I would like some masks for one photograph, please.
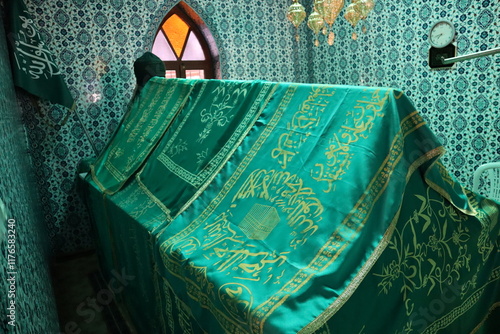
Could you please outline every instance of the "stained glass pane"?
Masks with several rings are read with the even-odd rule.
[[[186,47],[183,56],[182,60],[205,60],[205,56],[201,45],[198,39],[192,31],[189,35]]]
[[[186,78],[195,79],[203,79],[205,78],[204,74],[204,70],[186,70]]]
[[[174,54],[163,33],[160,31],[157,35],[154,42],[152,50],[152,53],[158,56],[161,60],[166,61],[173,61],[177,60],[177,58]]]
[[[163,31],[166,33],[167,37],[171,44],[178,58],[180,56],[186,41],[187,36],[189,31],[189,27],[187,23],[182,20],[178,15],[174,14],[167,20],[165,22],[162,27]]]
[[[177,77],[176,72],[175,70],[166,70],[165,77],[166,78],[175,78]]]

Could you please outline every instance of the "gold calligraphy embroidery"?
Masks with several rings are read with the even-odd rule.
[[[109,158],[104,161],[104,165],[109,173],[118,181],[123,181],[127,176],[148,152],[151,147],[151,143],[161,136],[179,108],[185,103],[188,93],[192,88],[192,86],[179,83],[166,87],[161,84],[157,84],[147,91],[146,95],[142,96],[126,116],[124,122],[125,125],[120,136],[114,139],[110,146]],[[171,110],[167,114],[165,111],[165,106],[172,104]],[[180,91],[179,99],[174,96],[176,91]],[[149,101],[147,106],[141,101]],[[123,159],[127,151],[127,158]],[[160,101],[163,107],[160,106]]]
[[[152,128],[154,128],[158,121],[165,113],[163,109],[158,107],[158,102],[162,99],[172,97],[174,90],[175,92],[176,86],[172,85],[166,92],[161,89],[160,90],[161,86],[157,86],[154,92],[152,92],[154,95],[152,100],[146,109],[140,111],[143,111],[137,115],[138,117],[135,122],[130,122],[125,129],[130,131],[127,137],[127,143],[138,141],[140,143],[144,142],[145,138],[150,134]],[[135,138],[139,136],[138,140]]]
[[[485,261],[489,257],[491,253],[495,248],[495,238],[490,237],[491,231],[495,228],[498,223],[499,215],[499,210],[497,204],[493,201],[486,198],[481,201],[480,206],[478,206],[482,209],[478,211],[478,215],[477,217],[480,221],[483,227],[479,236],[477,246],[478,251],[482,256],[482,260]]]
[[[175,298],[176,306],[176,308],[178,312],[177,316],[179,323],[181,329],[183,334],[194,334],[194,332],[192,326],[192,322],[193,316],[190,307],[185,303],[178,298]]]
[[[206,123],[205,128],[199,133],[197,142],[202,143],[210,134],[214,125],[223,128],[228,124],[234,115],[230,113],[234,111],[236,106],[242,103],[248,93],[247,87],[250,83],[243,83],[240,87],[233,90],[228,89],[231,86],[222,84],[212,91],[216,97],[208,107],[201,110],[200,115],[202,123]]]
[[[206,179],[211,176],[229,156],[228,155],[242,139],[244,134],[248,132],[258,116],[262,111],[271,97],[277,86],[276,84],[267,83],[262,85],[253,85],[249,82],[236,86],[232,83],[221,81],[216,88],[210,88],[209,81],[202,81],[202,86],[195,100],[183,114],[183,119],[171,135],[162,151],[157,158],[168,170],[186,182],[196,187],[201,186]],[[187,143],[192,139],[193,144],[188,146],[186,153],[187,159],[179,159],[171,154],[172,147],[179,144],[179,138],[195,130],[185,128],[186,124],[192,125],[196,124],[199,133],[196,141],[187,135]],[[208,86],[213,94],[208,95],[204,93]],[[250,93],[256,94],[255,98],[251,98]],[[218,131],[213,131],[215,126],[219,127]],[[234,120],[235,115],[239,120]],[[227,138],[224,142],[221,138]]]
[[[358,100],[356,105],[352,110],[348,111],[345,119],[345,123],[341,126],[338,132],[333,134],[329,141],[329,145],[326,150],[325,155],[328,161],[325,163],[319,163],[315,165],[315,169],[311,170],[311,177],[317,181],[326,183],[327,187],[323,192],[327,193],[335,190],[335,181],[341,180],[343,176],[348,170],[354,155],[351,151],[351,145],[357,142],[361,139],[367,139],[377,117],[384,117],[383,109],[389,94],[388,90],[382,97],[379,90],[373,92],[371,96],[364,100]]]
[[[233,317],[241,323],[246,323],[249,319],[252,306],[253,302],[253,297],[251,291],[245,286],[241,284],[233,283],[226,283],[220,287],[218,295],[219,295],[219,299],[222,303],[224,307]]]
[[[202,248],[205,258],[213,260],[213,265],[219,272],[231,275],[236,279],[256,281],[260,281],[264,271],[271,273],[268,281],[274,276],[271,272],[275,267],[279,267],[286,261],[288,252],[276,253],[277,252],[252,251],[256,246],[248,242],[233,228],[229,220],[231,216],[226,213],[222,213],[211,223],[207,225],[204,229],[206,233],[204,240],[200,246]]]
[[[257,198],[264,199],[279,209],[285,215],[287,224],[292,228],[290,247],[294,249],[301,245],[305,244],[309,237],[317,231],[318,227],[317,223],[321,220],[321,215],[324,209],[320,201],[312,189],[304,186],[303,180],[296,175],[281,171],[258,169],[251,173],[245,182],[233,198],[232,202],[249,198]],[[232,208],[237,205],[233,203]]]
[[[175,332],[175,324],[173,314],[174,314],[173,309],[173,303],[171,295],[173,295],[172,289],[166,280],[163,280],[164,284],[163,285],[163,293],[165,300],[164,306],[162,308],[163,313],[167,318],[168,326],[170,332]],[[165,332],[167,331],[166,326],[166,325],[163,321],[162,325]],[[159,287],[156,287],[156,290],[159,290]],[[174,296],[174,298],[178,298],[175,295]]]
[[[335,90],[331,87],[314,87],[307,99],[301,104],[300,109],[287,124],[287,128],[288,132],[282,134],[278,140],[277,147],[272,150],[271,155],[273,159],[277,159],[282,168],[286,169],[287,165],[300,150],[302,146],[308,139],[311,133],[311,130],[318,126],[321,120],[321,116],[328,106],[331,101],[331,97],[335,94]]]

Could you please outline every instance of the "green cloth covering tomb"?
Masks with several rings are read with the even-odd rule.
[[[464,188],[449,174],[440,160],[444,150],[406,96],[396,89],[304,84],[207,80],[172,80],[153,78],[141,94],[147,95],[158,86],[176,93],[166,96],[166,103],[182,100],[170,121],[160,122],[158,139],[150,142],[145,155],[128,150],[134,168],[120,166],[125,160],[111,161],[124,178],[116,179],[103,189],[103,180],[109,180],[108,169],[96,168],[86,179],[88,198],[98,236],[103,271],[125,270],[136,278],[119,296],[140,332],[157,333],[445,333],[487,331],[488,315],[500,305],[500,274],[498,204]],[[127,140],[127,123],[151,105],[144,100],[142,107],[133,109],[94,166],[107,164],[114,144]],[[218,123],[212,115],[231,115],[231,119]]]

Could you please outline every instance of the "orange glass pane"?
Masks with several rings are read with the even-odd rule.
[[[189,28],[188,24],[181,19],[178,15],[174,14],[167,20],[165,22],[162,27],[177,56],[180,57],[181,53],[186,42],[187,36],[188,36]]]

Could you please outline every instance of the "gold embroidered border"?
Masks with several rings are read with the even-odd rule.
[[[474,334],[482,327],[493,311],[500,307],[500,302],[497,302],[493,304],[488,311],[488,313],[476,327],[472,330],[470,334]]]
[[[223,312],[216,307],[208,296],[198,289],[197,283],[189,279],[182,275],[181,276],[175,275],[182,280],[185,284],[186,291],[189,297],[196,302],[203,308],[210,310],[211,312],[219,323],[227,332],[232,333],[248,333],[245,327],[238,323],[234,322],[232,318],[225,312]],[[162,277],[164,284],[169,287],[172,294],[178,299],[180,298],[175,294],[175,290],[171,286],[166,278]],[[165,290],[161,292],[165,295]]]
[[[279,106],[269,122],[253,146],[245,156],[239,166],[231,176],[224,186],[214,199],[210,203],[202,213],[202,214],[187,226],[182,231],[168,239],[164,243],[172,242],[178,239],[181,239],[193,232],[197,227],[209,217],[220,204],[232,187],[254,158],[271,133],[275,128],[278,122],[282,117],[286,108],[290,102],[297,89],[297,85],[290,85],[281,101]],[[199,196],[203,190],[199,190],[195,197]],[[192,203],[186,203],[186,206]]]
[[[226,145],[226,151],[222,156],[219,151],[219,159],[220,161],[213,165],[213,167],[208,175],[203,175],[204,180],[199,180],[200,184],[197,190],[189,200],[182,206],[174,217],[171,216],[171,210],[148,189],[142,182],[140,178],[144,169],[144,167],[137,173],[136,178],[138,184],[142,189],[158,206],[163,211],[167,214],[168,221],[172,221],[190,206],[195,199],[201,194],[217,175],[241,144],[241,143],[250,131],[276,91],[278,84],[275,84],[266,88],[267,97],[261,105],[259,110],[253,114],[253,112],[250,113],[251,119],[242,131],[242,132],[230,145]]]
[[[163,262],[167,270],[173,275],[177,277],[182,281],[186,281],[186,277],[182,274],[181,263],[172,261],[165,253],[169,246],[184,238],[191,233],[212,214],[229,192],[234,184],[239,178],[256,156],[262,146],[271,134],[282,117],[298,88],[298,84],[290,84],[287,88],[281,101],[278,107],[250,150],[244,157],[242,161],[221,190],[199,216],[181,231],[177,234],[164,241],[160,246],[160,253]],[[225,318],[226,320],[221,325],[227,330],[228,326],[241,327],[231,319]],[[225,314],[214,307],[211,310],[216,317],[218,313]],[[199,290],[198,298],[201,298],[203,293]],[[208,299],[208,296],[204,295],[203,298]],[[217,320],[220,322],[220,315]],[[235,331],[238,332],[247,332],[245,331]],[[191,295],[194,290],[191,290]]]
[[[170,209],[159,199],[143,184],[140,178],[141,175],[143,171],[143,169],[142,169],[135,175],[135,179],[138,185],[147,196],[166,214],[166,222],[170,222],[173,220]]]
[[[175,85],[169,86],[167,92],[163,91],[162,86],[156,84],[155,90],[148,94],[153,96],[152,101],[145,110],[139,109],[135,111],[143,111],[140,113],[136,112],[133,118],[128,123],[124,130],[124,139],[126,139],[126,143],[132,143],[144,126],[145,122],[153,112],[155,109],[157,114],[159,110],[163,113],[163,111],[158,108],[158,102],[164,99],[166,94],[169,100],[176,87]],[[109,151],[108,159],[104,163],[104,167],[119,181],[127,177],[123,174],[128,172],[131,166],[130,166],[133,161],[132,159],[127,160],[127,165],[119,169],[115,167],[111,160],[114,156],[124,154],[119,152],[119,150],[123,150],[123,146],[117,145]],[[137,157],[138,160],[146,153],[142,150]],[[180,104],[178,100],[176,104]],[[144,136],[149,134],[145,133]],[[156,137],[159,134],[155,134]]]
[[[427,177],[427,171],[425,175],[425,180],[427,184],[453,205],[456,209],[465,214],[471,216],[476,216],[478,215],[478,211],[474,209],[474,208],[471,204],[470,200],[468,200],[469,207],[472,209],[470,210],[465,209],[460,206],[455,204],[450,195],[441,187],[432,181]],[[460,185],[460,188],[465,195],[465,191],[464,187]],[[429,169],[430,170],[431,166]]]
[[[436,333],[440,330],[445,328],[459,317],[463,315],[473,307],[478,301],[485,291],[487,286],[494,283],[500,279],[500,267],[496,267],[491,273],[489,281],[479,288],[473,293],[459,306],[450,311],[450,312],[439,319],[435,321],[422,332],[422,334],[432,334]]]
[[[158,291],[157,295],[159,296],[161,293],[165,299],[165,305],[161,307],[160,312],[163,312],[166,317],[168,321],[168,325],[171,333],[175,333],[175,326],[173,314],[173,303],[170,294],[173,293],[173,290],[169,284],[169,281],[163,280],[164,284],[163,289]],[[164,332],[166,333],[168,332],[165,323],[164,316],[160,316]],[[156,278],[159,275],[155,275]],[[162,305],[161,303],[157,305]]]
[[[313,333],[316,331],[323,325],[346,303],[353,294],[385,250],[391,239],[399,218],[401,209],[401,205],[383,236],[381,241],[367,261],[360,270],[358,274],[353,278],[351,282],[341,295],[321,314],[299,332],[299,334]],[[418,158],[408,169],[406,180],[407,183],[413,174],[422,164],[431,159],[440,156],[444,151],[443,147],[439,147]]]
[[[400,215],[401,205],[396,214],[381,240],[370,257],[345,289],[343,293],[339,295],[335,301],[323,312],[311,322],[298,332],[297,334],[306,334],[313,333],[325,325],[328,320],[346,303],[353,294],[385,250],[390,241],[397,224]]]
[[[345,249],[349,245],[349,241],[341,238],[341,229],[346,228],[354,230],[357,232],[363,227],[375,205],[387,186],[390,179],[390,173],[400,161],[403,156],[404,150],[404,138],[425,124],[419,113],[416,111],[406,116],[400,123],[401,130],[396,134],[392,144],[388,155],[363,194],[354,207],[350,214],[346,216],[342,223],[319,251],[315,257],[307,267],[301,270],[275,294],[266,302],[262,304],[254,311],[253,330],[257,333],[263,333],[263,326],[268,317],[292,295],[302,288],[311,278],[331,265]],[[418,165],[428,160],[429,157],[417,160]],[[319,328],[316,324],[315,329]],[[415,170],[416,166],[411,169]]]
[[[141,160],[146,156],[154,149],[155,144],[148,150],[141,150],[139,154],[133,159],[129,161],[127,165],[123,168],[125,171],[118,170],[110,160],[110,157],[114,156],[120,148],[120,143],[110,150],[104,163],[102,162],[103,156],[101,155],[97,161],[90,166],[91,176],[93,180],[103,193],[113,194],[120,189],[133,172],[131,164]],[[178,99],[171,110],[173,111],[164,121],[164,126],[162,130],[155,133],[151,139],[152,143],[162,136],[169,127],[179,111],[186,102],[189,96],[189,92],[193,89],[193,85],[187,85],[181,80],[181,96],[185,96],[181,99]],[[178,86],[174,85],[168,87],[168,92],[164,92],[163,87],[170,83],[165,82],[158,82],[155,88],[157,89],[148,95],[154,95],[153,99],[155,102],[150,104],[149,108],[141,115],[141,120],[145,119],[144,115],[148,115],[153,108],[156,107],[156,116],[154,125],[156,125],[161,114],[165,112],[162,108],[157,106],[157,102],[165,99],[165,94],[170,100],[173,90]],[[102,163],[102,168],[108,171],[111,175],[118,183],[118,188],[114,190],[110,190],[100,182],[96,174],[95,166]],[[134,125],[137,133],[142,123],[140,121],[136,123],[130,120],[124,130],[125,134],[129,132],[130,128]],[[149,131],[143,134],[142,137],[146,136],[152,131],[153,127],[151,125],[148,127]],[[102,152],[104,153],[108,150],[107,148]],[[128,118],[127,114],[124,119]],[[126,141],[130,141],[129,137]],[[123,175],[126,173],[130,175]]]
[[[251,127],[271,98],[277,87],[277,84],[265,83],[261,89],[258,95],[254,100],[252,105],[246,113],[234,132],[223,146],[206,165],[203,169],[196,174],[190,172],[173,161],[165,152],[171,147],[179,132],[184,129],[184,124],[190,116],[185,117],[181,125],[176,132],[165,148],[157,158],[166,168],[181,179],[197,188],[205,182],[206,178],[214,174],[227,159],[227,155],[234,151]]]
[[[103,193],[111,195],[112,194],[99,180],[96,175],[95,166],[95,164],[92,164],[88,167],[90,167],[90,174],[91,178],[98,187]]]

